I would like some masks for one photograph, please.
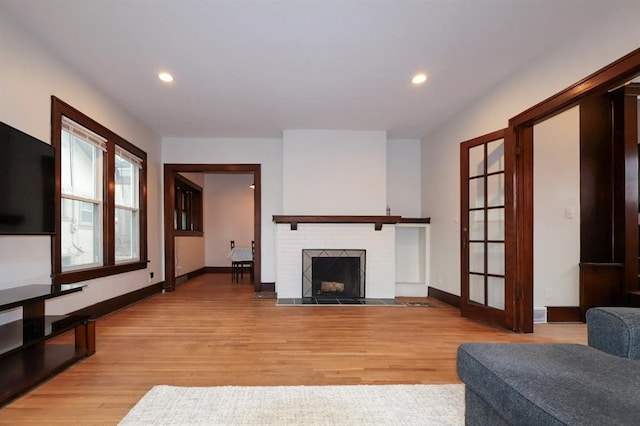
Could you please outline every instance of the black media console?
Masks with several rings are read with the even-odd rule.
[[[4,405],[27,390],[79,360],[95,353],[95,323],[87,316],[64,315],[60,316],[45,315],[45,300],[81,291],[83,286],[63,286],[63,290],[52,292],[52,285],[27,285],[25,286],[0,290],[0,313],[19,307],[23,308],[22,319],[5,324],[0,325],[0,406]],[[75,329],[74,344],[66,343],[57,343],[49,339]]]

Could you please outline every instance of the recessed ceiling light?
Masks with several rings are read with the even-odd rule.
[[[172,82],[174,79],[172,75],[170,73],[166,72],[161,72],[158,74],[158,78],[164,82]]]
[[[427,79],[427,78],[426,74],[422,73],[418,73],[420,74],[416,74],[412,79],[412,83],[416,85],[419,85],[424,83]]]

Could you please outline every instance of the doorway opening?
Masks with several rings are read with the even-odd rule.
[[[165,261],[165,278],[163,291],[174,291],[176,284],[176,273],[175,258],[176,250],[175,235],[181,231],[176,231],[174,221],[174,213],[176,202],[176,194],[175,187],[176,179],[182,173],[227,174],[253,174],[253,222],[254,260],[254,278],[253,287],[255,292],[260,292],[262,288],[261,281],[261,164],[164,164],[164,201]]]

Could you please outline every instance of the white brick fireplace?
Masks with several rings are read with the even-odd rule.
[[[276,223],[276,290],[279,298],[302,298],[302,249],[333,249],[366,250],[366,279],[365,290],[367,298],[376,298],[391,299],[396,296],[395,262],[396,256],[395,239],[395,226],[391,224],[384,224],[380,230],[375,230],[375,223],[303,223],[297,224],[297,230],[292,230],[290,223]]]

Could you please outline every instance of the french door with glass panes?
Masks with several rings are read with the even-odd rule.
[[[515,300],[514,287],[511,273],[514,269],[515,255],[510,249],[514,246],[506,239],[512,235],[505,230],[513,225],[513,179],[507,179],[513,168],[510,161],[505,161],[505,129],[465,142],[461,144],[461,309],[462,316],[487,322],[513,330]]]

